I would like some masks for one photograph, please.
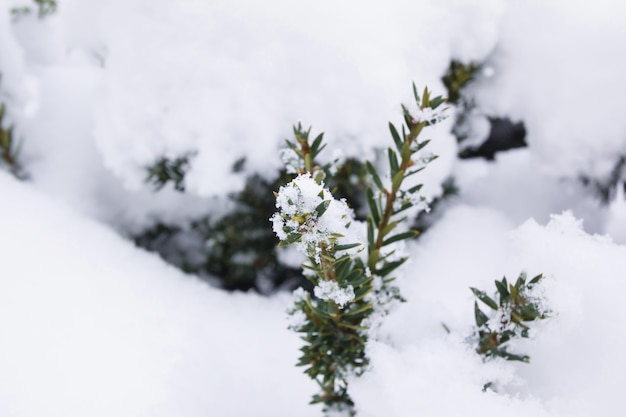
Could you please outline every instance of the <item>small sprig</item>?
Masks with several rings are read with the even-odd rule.
[[[287,148],[281,150],[280,155],[288,173],[301,175],[308,172],[319,184],[334,173],[341,159],[338,155],[330,162],[322,165],[318,165],[317,158],[321,152],[326,146],[323,142],[324,133],[320,133],[310,144],[309,136],[311,131],[311,126],[305,131],[300,122],[293,127],[295,141],[286,140]]]
[[[477,328],[478,344],[476,351],[485,358],[500,357],[509,360],[529,362],[529,355],[515,354],[508,351],[508,345],[511,340],[518,338],[528,338],[530,327],[526,324],[547,318],[549,313],[543,306],[542,300],[536,293],[535,288],[543,277],[541,273],[526,283],[526,275],[523,271],[514,284],[508,283],[506,277],[499,281],[495,281],[497,292],[495,298],[488,297],[484,291],[474,288],[470,289],[478,299],[492,310],[490,314],[484,313],[475,301],[474,313]]]
[[[6,108],[4,103],[0,103],[0,158],[3,163],[14,176],[23,180],[24,176],[18,159],[20,153],[22,141],[15,141],[15,139],[13,126],[3,127],[3,124]]]
[[[400,134],[393,124],[389,122],[389,127],[395,146],[387,148],[390,184],[385,185],[373,164],[368,161],[366,166],[371,176],[373,184],[366,192],[370,215],[367,220],[368,252],[368,266],[372,274],[383,279],[382,290],[392,279],[387,277],[406,261],[407,257],[394,257],[394,250],[384,251],[384,247],[406,239],[414,238],[419,232],[415,230],[405,230],[398,233],[393,233],[406,218],[398,215],[419,204],[425,204],[425,199],[418,196],[423,184],[417,184],[405,190],[402,186],[407,178],[423,170],[437,156],[429,154],[421,157],[415,157],[429,144],[430,140],[419,141],[418,137],[424,128],[437,123],[443,119],[445,108],[440,107],[446,100],[440,96],[431,99],[429,90],[425,87],[421,99],[414,83],[413,91],[418,110],[415,116],[403,105],[404,124]]]
[[[395,146],[388,149],[389,171],[382,177],[372,162],[364,163],[371,183],[366,192],[369,214],[365,223],[355,220],[353,213],[344,200],[337,200],[325,186],[325,181],[332,181],[333,163],[321,165],[316,162],[317,157],[324,148],[322,133],[309,142],[311,129],[303,130],[300,124],[294,127],[295,141],[286,140],[288,148],[281,154],[289,172],[299,175],[275,194],[278,211],[270,218],[282,246],[293,245],[308,258],[308,263],[303,265],[305,277],[313,283],[315,297],[300,291],[290,313],[295,322],[290,327],[300,333],[305,342],[298,365],[307,367],[305,372],[320,385],[322,392],[313,398],[313,403],[322,403],[326,414],[340,412],[350,416],[355,414],[353,402],[347,391],[349,377],[363,374],[368,364],[365,349],[370,327],[377,324],[377,318],[385,315],[391,301],[401,299],[398,289],[390,285],[393,273],[407,260],[397,242],[417,236],[417,231],[399,228],[406,218],[406,210],[425,202],[418,194],[422,185],[403,187],[405,179],[423,170],[435,157],[421,152],[429,141],[419,141],[418,137],[424,128],[438,122],[443,118],[443,97],[430,98],[430,92],[425,88],[421,100],[414,84],[413,89],[418,110],[412,114],[407,107],[402,106],[405,123],[400,134],[392,123],[389,127]],[[382,178],[390,178],[389,185]]]

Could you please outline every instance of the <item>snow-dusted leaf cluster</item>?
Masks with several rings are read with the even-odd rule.
[[[331,248],[336,245],[342,245],[361,244],[359,233],[354,230],[359,227],[350,228],[354,222],[354,215],[352,209],[347,206],[345,200],[336,200],[323,184],[319,184],[307,173],[299,176],[287,185],[280,188],[276,197],[276,206],[278,210],[272,217],[273,229],[279,239],[291,243],[295,243],[297,249],[307,257],[313,257],[319,264],[322,247]]]

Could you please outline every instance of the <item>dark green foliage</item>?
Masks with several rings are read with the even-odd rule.
[[[354,416],[354,404],[347,392],[347,376],[363,374],[369,361],[364,352],[373,311],[385,314],[389,301],[402,299],[397,288],[391,285],[396,271],[407,259],[396,254],[389,246],[399,241],[416,237],[417,230],[395,230],[406,218],[398,215],[422,201],[417,195],[422,185],[407,189],[401,188],[405,179],[423,169],[434,157],[414,158],[415,154],[427,145],[429,141],[419,141],[418,137],[425,127],[439,122],[442,113],[433,111],[446,101],[441,97],[430,98],[430,92],[425,88],[421,97],[414,85],[415,102],[421,111],[415,119],[406,107],[402,106],[405,124],[399,132],[393,124],[389,125],[394,146],[387,149],[390,184],[385,182],[375,166],[368,161],[363,165],[372,183],[366,188],[365,199],[370,214],[366,218],[367,236],[366,257],[354,251],[344,252],[362,246],[358,244],[337,245],[336,239],[341,235],[324,241],[314,250],[307,246],[308,263],[304,265],[306,278],[315,286],[330,285],[342,290],[353,291],[354,296],[344,306],[329,298],[313,298],[307,294],[299,297],[290,313],[295,316],[303,314],[305,323],[293,326],[305,342],[298,365],[306,367],[305,372],[320,385],[321,393],[313,397],[312,403],[323,403],[326,414],[337,409]],[[300,158],[301,162],[290,162],[294,173],[308,173],[320,184],[331,183],[333,178],[330,167],[321,167],[315,164],[315,157],[323,147],[321,134],[309,146],[308,137],[311,129],[304,132],[299,124],[294,129],[296,142],[287,141],[288,146]],[[313,213],[299,213],[298,209],[276,213],[284,220],[282,246],[298,242],[303,234],[311,232],[311,227],[324,213],[329,204],[320,204]],[[290,207],[296,206],[289,200]]]
[[[16,140],[14,133],[14,127],[8,125],[5,119],[6,109],[5,103],[0,102],[0,165],[4,165],[16,178],[23,179],[27,177],[22,168],[18,159],[21,147],[21,141]],[[55,12],[57,7],[56,0],[33,0],[37,7],[37,13],[39,18],[43,18]],[[26,7],[16,8],[11,9],[11,14],[15,20],[22,16],[27,15],[31,13],[31,8]]]
[[[172,160],[164,157],[159,159],[155,164],[147,168],[147,173],[146,182],[152,184],[156,190],[159,190],[165,186],[168,182],[172,182],[176,190],[181,191],[185,191],[184,182],[185,175],[189,167],[190,155],[185,155]]]
[[[470,289],[478,299],[491,310],[490,315],[479,309],[478,302],[475,303],[474,312],[477,329],[477,346],[476,351],[485,358],[496,357],[501,357],[505,359],[525,362],[529,362],[529,356],[521,354],[512,353],[507,350],[508,342],[516,338],[528,338],[530,329],[528,324],[536,320],[545,319],[548,313],[540,304],[540,300],[530,293],[543,277],[541,273],[526,283],[526,273],[521,273],[515,284],[508,283],[505,276],[501,281],[495,280],[496,291],[495,297],[490,297],[484,292],[475,288]]]
[[[275,237],[266,225],[275,208],[273,200],[267,198],[267,193],[287,182],[288,176],[283,172],[275,181],[269,181],[256,174],[248,178],[244,190],[231,196],[232,200],[238,203],[235,210],[214,222],[206,221],[192,225],[207,238],[207,254],[205,262],[201,266],[203,271],[221,278],[223,288],[245,290],[253,288],[264,293],[268,288],[259,288],[258,277],[265,278],[266,285],[272,289],[286,285],[291,289],[303,282],[296,269],[281,264],[277,258]]]
[[[326,184],[336,198],[341,199],[346,199],[349,205],[355,212],[357,220],[364,220],[367,215],[365,196],[367,175],[365,164],[357,159],[353,158],[348,158],[337,169],[337,171],[326,179]]]
[[[246,291],[252,289],[264,293],[283,286],[292,289],[305,282],[299,270],[281,264],[277,257],[275,236],[267,226],[268,219],[275,210],[275,201],[270,197],[273,190],[288,182],[291,178],[283,171],[275,180],[268,180],[258,175],[254,175],[248,178],[245,187],[241,192],[231,194],[230,199],[237,204],[230,213],[221,218],[213,218],[206,216],[193,222],[184,228],[159,224],[135,237],[135,242],[146,249],[159,252],[167,261],[176,265],[187,272],[197,274],[201,277],[206,277],[225,289]]]
[[[38,7],[38,16],[41,18],[51,14],[55,12],[57,7],[56,0],[34,0]]]
[[[43,18],[54,13],[57,9],[57,5],[56,0],[33,0],[37,7],[37,14],[39,18]],[[23,16],[31,14],[32,12],[31,7],[12,8],[11,12],[15,20]]]
[[[24,174],[19,163],[18,157],[20,152],[21,144],[22,143],[15,140],[14,130],[12,126],[6,127],[4,120],[6,109],[4,103],[0,103],[0,165],[4,165],[16,178],[24,178]]]
[[[271,180],[256,174],[249,176],[242,192],[230,194],[229,199],[235,203],[234,209],[223,217],[204,216],[185,227],[163,224],[158,224],[134,237],[136,244],[151,251],[156,251],[167,261],[190,273],[195,273],[226,289],[246,291],[252,289],[262,293],[271,292],[278,288],[292,289],[299,286],[310,287],[299,270],[283,264],[278,260],[275,236],[267,226],[267,221],[275,210],[275,201],[271,193],[292,179],[284,170]],[[362,163],[355,159],[348,159],[338,167],[335,175],[329,178],[329,186],[336,192],[338,197],[345,198],[352,207],[363,207],[365,172]],[[184,190],[184,178],[189,162],[182,157],[177,165],[166,161],[154,166],[150,182],[158,190],[171,181],[180,192]]]
[[[448,100],[450,103],[457,104],[460,100],[462,96],[461,89],[471,81],[479,68],[477,64],[472,62],[468,63],[464,63],[456,60],[452,60],[446,73],[442,78],[443,83],[447,89],[448,95]]]

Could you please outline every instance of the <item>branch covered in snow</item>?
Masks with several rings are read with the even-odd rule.
[[[293,245],[308,258],[308,263],[304,265],[305,275],[315,286],[313,298],[300,292],[290,313],[294,319],[291,328],[304,334],[305,345],[298,366],[308,366],[305,372],[319,383],[322,393],[313,397],[313,403],[324,403],[326,414],[337,413],[354,416],[354,404],[347,392],[349,378],[364,373],[369,362],[364,350],[371,329],[386,314],[392,302],[402,299],[397,288],[391,285],[398,268],[407,260],[398,243],[417,235],[417,231],[402,228],[408,208],[425,208],[425,199],[419,196],[421,184],[409,187],[403,186],[405,179],[423,170],[436,157],[422,150],[430,142],[417,140],[424,128],[437,123],[444,118],[443,97],[430,98],[429,89],[424,89],[421,99],[414,85],[414,94],[417,110],[411,111],[403,105],[405,126],[399,132],[393,124],[389,125],[394,145],[387,150],[389,170],[382,175],[370,161],[365,164],[371,178],[371,183],[366,192],[369,215],[365,223],[355,220],[352,210],[344,200],[337,200],[325,186],[324,181],[333,175],[332,163],[320,167],[315,159],[324,147],[322,133],[309,143],[310,129],[305,131],[300,125],[294,127],[295,142],[287,140],[288,149],[281,153],[289,171],[299,175],[276,193],[276,206],[278,210],[272,217],[273,228],[282,246]]]

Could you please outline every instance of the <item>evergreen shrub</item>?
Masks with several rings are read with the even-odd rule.
[[[404,125],[400,131],[392,124],[388,124],[394,145],[387,149],[388,166],[383,175],[369,160],[365,163],[369,181],[366,191],[368,214],[364,222],[357,220],[345,199],[337,199],[326,185],[334,173],[332,164],[321,166],[316,163],[318,154],[324,149],[323,134],[310,139],[310,129],[304,131],[300,125],[294,127],[295,141],[287,141],[286,161],[289,171],[298,175],[275,194],[277,211],[272,217],[273,228],[282,246],[293,245],[308,258],[304,265],[304,274],[314,287],[313,295],[299,290],[291,313],[293,330],[302,334],[304,344],[298,365],[306,367],[305,372],[319,384],[321,392],[313,397],[312,403],[323,403],[326,415],[338,413],[355,415],[354,404],[347,391],[349,378],[362,375],[368,364],[365,348],[371,330],[387,312],[394,301],[402,300],[399,289],[392,284],[399,269],[407,259],[398,243],[416,236],[419,232],[406,228],[406,209],[427,207],[424,198],[419,195],[422,184],[407,186],[405,180],[422,170],[436,157],[424,150],[430,141],[419,138],[423,130],[444,118],[444,97],[431,97],[430,90],[424,89],[421,98],[414,85],[414,93],[417,109],[412,112],[403,105]]]

